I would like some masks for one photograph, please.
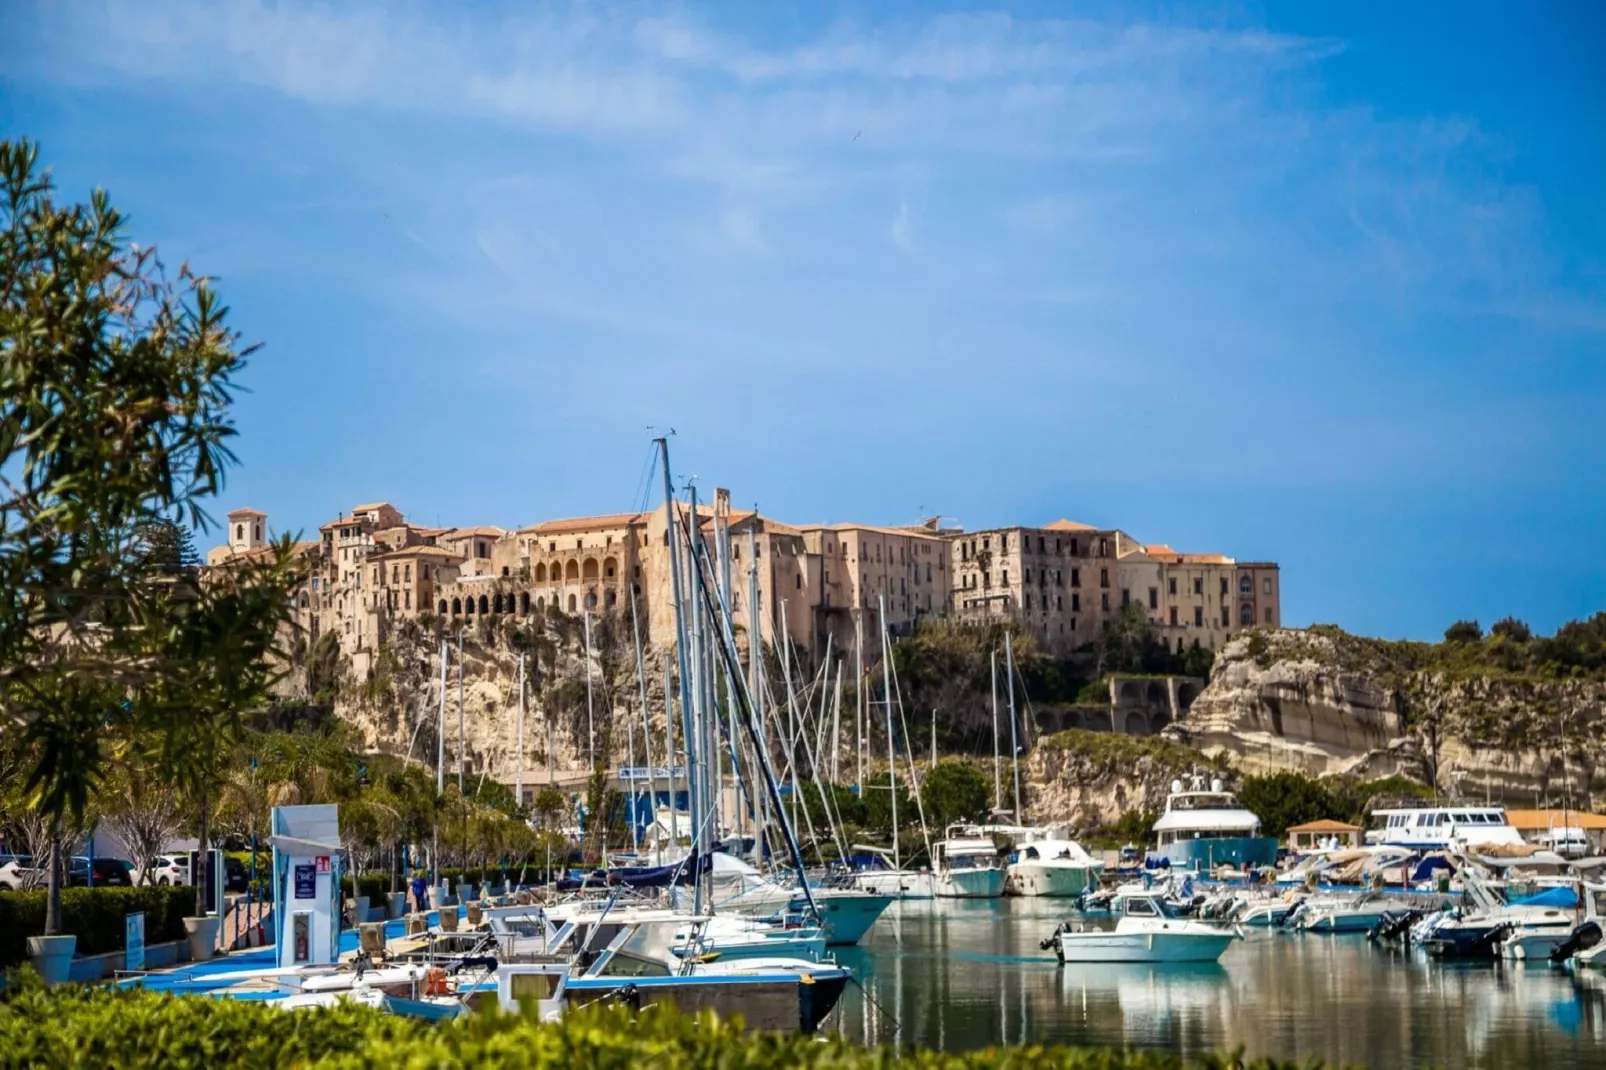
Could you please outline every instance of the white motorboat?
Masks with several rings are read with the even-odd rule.
[[[750,916],[784,915],[800,911],[805,904],[801,891],[767,877],[749,863],[723,852],[711,854],[713,907],[718,911]],[[857,945],[895,897],[858,887],[844,888],[811,884],[810,891],[820,915],[818,921],[831,945]],[[676,898],[683,902],[687,898],[684,890],[680,890]]]
[[[856,886],[865,891],[895,899],[917,900],[935,898],[935,877],[929,870],[915,870],[890,867],[860,870],[853,875]]]
[[[948,829],[948,836],[934,846],[936,860],[934,888],[935,895],[940,898],[998,898],[1003,894],[1007,873],[1001,863],[997,846],[990,836],[967,835],[957,827]]]
[[[1364,835],[1368,844],[1402,847],[1418,851],[1498,845],[1504,847],[1521,847],[1525,842],[1520,833],[1509,824],[1503,806],[1466,804],[1462,805],[1373,810],[1370,815],[1372,826]]]
[[[998,832],[1009,837],[1015,845],[1014,859],[1006,869],[1006,892],[1023,896],[1075,898],[1097,884],[1104,867],[1103,861],[1094,858],[1059,829],[1023,826],[989,825],[965,829],[966,834],[990,835]]]
[[[674,940],[669,949],[677,956],[727,961],[750,958],[794,957],[811,963],[825,958],[826,933],[819,926],[787,927],[753,917],[738,915],[689,916],[666,907],[629,905],[625,906],[581,902],[554,905],[545,914],[555,926],[571,922],[581,930],[580,945],[594,948],[608,941],[622,926],[672,923]]]
[[[1369,893],[1350,896],[1324,896],[1307,899],[1288,915],[1283,924],[1308,932],[1336,934],[1342,933],[1370,932],[1395,908],[1395,904]]]
[[[1172,783],[1165,810],[1153,827],[1158,845],[1152,855],[1167,858],[1172,866],[1209,873],[1224,865],[1240,870],[1265,868],[1275,865],[1278,839],[1260,835],[1261,820],[1226,790],[1219,779],[1211,781],[1208,790],[1202,777],[1195,776],[1189,791],[1180,779]]]
[[[1167,914],[1161,896],[1150,894],[1123,897],[1123,913],[1114,930],[1081,927],[1075,922],[1064,922],[1041,946],[1053,948],[1060,963],[1187,963],[1216,962],[1238,935],[1236,930]]]

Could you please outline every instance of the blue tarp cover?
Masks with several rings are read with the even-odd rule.
[[[1576,908],[1580,902],[1573,888],[1562,886],[1556,886],[1530,896],[1511,900],[1512,905],[1528,905],[1564,909]]]

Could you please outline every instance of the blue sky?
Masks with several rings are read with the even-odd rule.
[[[218,512],[246,503],[268,511],[277,527],[309,529],[357,501],[387,498],[421,522],[517,524],[635,505],[650,432],[672,425],[677,469],[782,519],[903,523],[934,512],[968,527],[1072,517],[1178,547],[1282,563],[1286,622],[1334,621],[1369,634],[1434,636],[1453,618],[1520,615],[1542,629],[1606,606],[1606,73],[1606,13],[1595,3],[966,6],[226,4],[7,4],[0,12],[0,131],[37,138],[68,194],[103,185],[133,218],[132,236],[217,277],[245,337],[266,343],[245,376],[238,469]]]

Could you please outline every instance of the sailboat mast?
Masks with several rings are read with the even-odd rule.
[[[460,797],[464,796],[464,768],[466,744],[464,689],[463,630],[460,626],[458,634],[458,650],[457,673],[459,743],[457,761],[457,776]]]
[[[787,601],[783,599],[781,603],[781,632],[783,681],[787,698],[787,723],[785,731],[792,809],[792,826],[795,830],[798,825],[797,751],[796,706],[791,674],[791,656],[788,630],[785,626]]]
[[[1010,632],[1005,630],[1006,672],[1012,758],[1015,822],[1021,825],[1024,821],[1022,813],[1019,768],[1019,750],[1017,738],[1015,696],[1014,691],[1014,667]]]
[[[990,654],[992,724],[994,752],[995,811],[1002,809],[1000,740],[998,714],[997,667],[997,652],[995,647]]]
[[[860,798],[863,799],[864,781],[864,762],[866,751],[866,703],[863,649],[862,607],[856,607],[854,612],[856,669],[855,686],[856,709],[855,714],[855,782]]]
[[[687,770],[688,796],[693,835],[691,872],[694,884],[694,912],[701,915],[703,909],[702,884],[700,878],[701,856],[696,839],[698,828],[694,767],[689,754],[691,745],[690,716],[689,665],[682,597],[683,590],[679,555],[672,479],[666,437],[658,441],[662,466],[666,522],[666,534],[671,570],[671,591],[676,637],[675,645],[680,681],[680,695],[685,741],[688,751]],[[677,824],[672,803],[671,825]],[[666,666],[666,697],[668,683]]]
[[[884,596],[878,596],[878,615],[883,643],[882,657],[883,663],[883,699],[886,718],[886,727],[889,763],[889,799],[892,829],[892,841],[894,869],[901,869],[896,800],[896,764],[892,717],[892,704],[890,676],[890,652],[885,641],[886,632],[885,623]]]
[[[592,644],[588,610],[583,610],[583,629],[588,740],[589,767],[593,775],[597,767],[594,728],[594,711],[591,660]]]
[[[524,767],[525,707],[526,687],[526,652],[521,651],[519,661],[517,729],[515,786],[515,805],[521,807],[524,803],[523,781]]]
[[[632,581],[630,589],[630,601],[634,650],[638,681],[641,720],[643,727],[643,757],[647,772],[647,788],[649,800],[649,814],[655,818],[656,814],[657,784],[655,775],[650,734],[647,687],[645,679],[644,657],[640,633],[637,603],[636,584]],[[665,694],[667,724],[668,694],[667,688]]]
[[[437,797],[444,796],[445,725],[448,678],[448,659],[449,647],[446,639],[443,635],[440,642],[440,703],[437,721],[437,744],[436,785]],[[433,828],[431,853],[432,885],[439,885],[439,835],[440,827],[439,812],[437,808]]]

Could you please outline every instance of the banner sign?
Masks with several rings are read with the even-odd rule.
[[[145,913],[139,912],[125,915],[125,971],[142,971],[145,967]]]

